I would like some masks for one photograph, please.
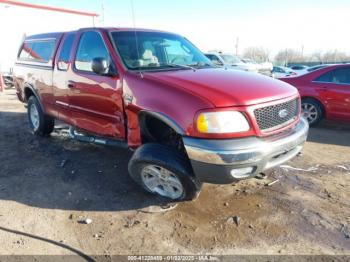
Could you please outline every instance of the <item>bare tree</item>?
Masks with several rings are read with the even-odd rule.
[[[320,51],[316,51],[312,53],[310,59],[310,61],[315,62],[323,63],[323,53]]]
[[[294,49],[283,49],[285,50],[280,50],[275,57],[275,61],[279,63],[280,64],[286,65],[290,63],[304,62],[310,60],[310,57],[303,55],[302,52],[298,51]]]
[[[330,51],[326,51],[323,55],[323,62],[328,63],[340,62],[344,62],[349,60],[349,56],[344,52],[341,52],[337,50],[328,50]]]
[[[270,54],[270,50],[267,49],[263,47],[248,47],[250,48],[246,48],[243,54],[243,57],[251,59],[258,62],[264,62],[269,61]]]
[[[330,50],[323,52],[319,51],[313,52],[310,58],[310,61],[314,62],[325,63],[329,63],[346,62],[350,61],[350,56],[344,52],[341,52],[337,50]]]

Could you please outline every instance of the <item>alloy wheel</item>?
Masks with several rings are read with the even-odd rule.
[[[30,107],[30,120],[33,126],[34,130],[37,130],[39,128],[40,122],[39,113],[37,108],[35,104],[32,104]]]
[[[147,165],[142,169],[141,174],[142,181],[149,191],[160,194],[159,195],[173,199],[178,199],[183,195],[184,189],[182,184],[179,179],[175,174],[168,170],[160,166],[154,165]]]
[[[302,103],[302,115],[309,123],[310,124],[314,123],[318,118],[319,114],[318,115],[318,111],[315,105],[308,103]]]

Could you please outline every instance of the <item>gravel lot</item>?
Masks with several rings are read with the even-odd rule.
[[[166,211],[159,207],[167,204],[164,200],[144,193],[127,175],[127,164],[132,152],[123,150],[81,143],[69,139],[65,129],[59,124],[50,138],[38,138],[29,133],[25,108],[17,99],[12,89],[0,94],[0,254],[75,254],[82,255],[149,254],[338,254],[350,254],[350,127],[343,124],[324,123],[319,128],[312,128],[302,156],[268,173],[266,178],[246,180],[234,185],[217,186],[205,185],[200,197],[194,202],[180,203],[174,208]],[[89,224],[80,223],[87,218],[93,221]],[[278,179],[274,184],[267,185]],[[240,220],[237,226],[237,216]]]

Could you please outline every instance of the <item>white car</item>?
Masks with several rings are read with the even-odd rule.
[[[247,58],[244,58],[240,60],[244,61],[242,62],[249,63],[255,65],[259,73],[269,76],[272,76],[273,63],[267,61],[265,62],[259,63],[251,59]]]
[[[292,76],[296,76],[298,74],[291,69],[286,67],[280,66],[274,66],[272,70],[273,77],[275,78],[279,78]]]
[[[240,70],[257,73],[259,69],[258,69],[257,65],[251,63],[247,63],[243,62],[240,58],[234,55],[222,53],[208,53],[206,54],[205,54],[213,63],[219,66]]]
[[[330,64],[319,64],[321,65],[317,65],[307,68],[307,72],[310,73],[308,72],[312,72],[316,70],[321,69],[325,67],[330,66]]]
[[[293,65],[288,67],[293,70],[297,75],[301,75],[309,72],[307,71],[308,67],[309,66],[300,65]]]

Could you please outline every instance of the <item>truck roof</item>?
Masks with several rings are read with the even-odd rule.
[[[169,32],[158,30],[140,28],[136,28],[118,27],[89,27],[85,28],[81,28],[77,30],[64,32],[54,32],[38,34],[27,36],[24,41],[36,40],[41,39],[56,39],[66,33],[72,33],[76,32],[80,30],[86,30],[88,29],[114,31],[130,31],[149,32],[153,32],[172,33],[170,32]]]
[[[26,36],[25,41],[35,40],[42,39],[56,39],[60,37],[64,32],[55,32],[53,33],[47,33],[39,34],[28,36]]]

